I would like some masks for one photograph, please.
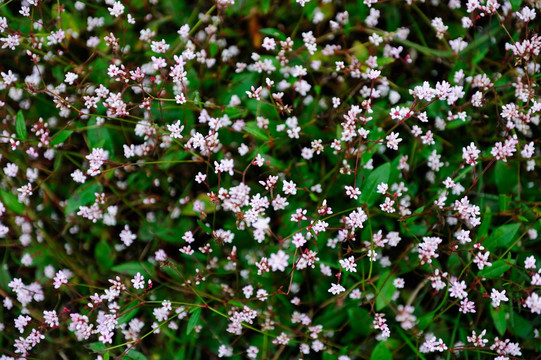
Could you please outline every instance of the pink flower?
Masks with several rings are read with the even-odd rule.
[[[349,256],[351,257],[345,259],[339,260],[340,266],[346,270],[346,271],[353,272],[357,272],[357,265],[355,264],[355,260],[353,256]]]
[[[462,149],[463,153],[462,157],[466,162],[467,164],[472,165],[472,166],[477,164],[477,160],[480,153],[480,152],[477,148],[473,142],[471,142],[468,146]]]
[[[394,150],[398,150],[398,144],[403,140],[397,136],[399,136],[399,134],[398,133],[392,132],[386,137],[387,143],[387,148]]]
[[[53,284],[55,289],[56,289],[60,288],[63,284],[67,284],[68,282],[67,276],[65,275],[64,271],[60,270],[56,273],[56,274],[54,278],[54,282]]]
[[[345,186],[346,194],[352,199],[358,200],[358,195],[361,195],[361,191],[357,187],[347,186],[347,185]]]

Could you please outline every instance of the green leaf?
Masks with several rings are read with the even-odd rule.
[[[132,349],[127,352],[127,358],[135,360],[147,360],[147,357],[139,351]]]
[[[109,360],[110,358],[110,353],[108,352],[104,354],[103,359],[105,360]]]
[[[401,18],[401,14],[397,7],[395,6],[391,6],[386,9],[385,14],[385,18],[387,26],[386,30],[390,31],[394,31],[395,30],[399,27]]]
[[[12,277],[10,275],[8,270],[6,266],[0,266],[0,287],[5,289],[8,288],[8,284],[12,281]]]
[[[483,219],[479,228],[477,235],[478,238],[481,238],[487,235],[489,230],[492,217],[492,211],[490,207],[486,206]]]
[[[102,342],[96,342],[89,344],[89,347],[92,351],[97,352],[103,351],[106,347]]]
[[[114,263],[114,260],[112,256],[112,249],[105,239],[101,239],[96,246],[94,250],[94,255],[100,269],[103,272],[111,268]]]
[[[370,331],[370,317],[369,313],[366,309],[359,307],[350,307],[347,311],[348,318],[350,327],[352,331],[362,336],[367,336]]]
[[[414,223],[417,219],[417,217],[415,216],[409,217],[411,218],[406,219],[406,223],[409,227],[409,225]],[[423,206],[421,206],[414,211],[412,215],[415,215],[420,214],[424,211],[425,207]]]
[[[16,196],[10,192],[8,192],[2,189],[0,189],[0,197],[5,206],[10,210],[19,215],[23,214],[25,210],[25,205],[19,202]]]
[[[202,202],[204,206],[204,211],[207,215],[215,212],[216,208],[216,204],[212,203],[210,197],[205,193],[200,193],[197,197],[186,206],[183,209],[181,213],[182,215],[193,216],[198,216],[199,212],[194,211],[193,202],[196,201],[196,200]]]
[[[510,0],[510,2],[512,6],[513,11],[518,11],[520,8],[522,4],[523,0]]]
[[[379,311],[387,306],[387,304],[391,301],[392,297],[396,290],[396,289],[393,283],[395,279],[395,275],[390,275],[390,271],[386,271],[378,280],[377,285],[378,293],[376,299],[376,310]]]
[[[328,307],[321,315],[317,317],[315,323],[323,325],[326,328],[336,328],[343,325],[346,320],[346,312],[341,309],[334,307]]]
[[[371,354],[370,359],[371,360],[392,360],[392,355],[391,351],[387,348],[386,343],[387,342],[379,342],[374,348],[374,349]]]
[[[95,201],[95,193],[101,192],[102,186],[100,183],[93,183],[89,185],[87,184],[82,184],[73,194],[68,200],[65,210],[65,215],[71,214],[77,210],[78,210],[80,206],[85,206],[90,204]]]
[[[186,334],[189,335],[197,324],[199,320],[201,313],[201,308],[199,307],[197,307],[192,313],[188,321],[187,330],[186,329]]]
[[[426,46],[423,46],[408,40],[403,40],[399,38],[395,38],[393,41],[414,49],[425,55],[429,56],[436,57],[446,58],[454,56],[452,50],[445,51],[433,49]]]
[[[488,54],[489,48],[488,46],[485,46],[480,49],[479,46],[474,53],[476,55],[473,55],[472,59],[472,63],[475,64],[477,64]]]
[[[274,28],[262,28],[264,29],[260,29],[260,32],[265,35],[271,36],[283,41],[284,41],[287,39],[286,35],[282,32]]]
[[[244,130],[248,133],[259,139],[264,141],[268,141],[269,139],[268,135],[266,134],[264,130],[257,126],[256,121],[252,121],[245,124]]]
[[[328,352],[330,351],[327,351],[323,352],[322,356],[322,360],[335,360],[336,358],[336,356],[331,353]]]
[[[353,45],[350,49],[351,53],[354,54],[357,59],[361,61],[365,61],[368,57],[370,54],[367,47],[361,42],[357,40],[353,42]]]
[[[123,314],[123,315],[118,318],[118,324],[122,324],[126,323],[132,319],[136,316],[140,309],[141,308],[137,307]],[[133,301],[133,302],[129,304],[128,309],[133,307],[139,304],[139,302],[137,301]]]
[[[494,278],[499,276],[511,268],[512,267],[503,260],[498,260],[494,262],[493,261],[492,266],[483,268],[481,271],[479,271],[478,275],[487,278]]]
[[[363,184],[361,193],[360,198],[360,203],[366,203],[369,207],[373,205],[376,199],[381,195],[376,192],[378,185],[383,182],[388,183],[391,170],[391,163],[385,163],[377,168],[369,174]]]
[[[434,318],[435,313],[434,312],[430,312],[420,317],[418,322],[418,326],[419,330],[423,330],[431,323],[433,318]]]
[[[263,13],[266,14],[267,14],[270,8],[271,2],[271,0],[262,0],[261,3],[261,8]]]
[[[495,229],[487,239],[483,242],[483,246],[489,250],[499,247],[507,247],[511,245],[520,227],[520,224],[506,224],[508,225],[503,225]]]
[[[209,47],[210,49],[210,57],[214,58],[215,54],[216,55],[218,48],[217,44],[215,43],[210,43]]]
[[[230,300],[229,299],[228,304],[230,304],[234,306],[243,308],[244,306],[244,304],[238,301],[234,300]]]
[[[54,146],[62,143],[69,138],[69,136],[74,132],[71,130],[63,130],[59,132],[58,132],[50,142],[50,145]]]
[[[377,59],[377,63],[378,67],[384,67],[384,66],[394,62],[396,60],[393,58],[384,57],[380,57]]]
[[[494,309],[491,305],[490,309],[490,313],[495,325],[496,329],[500,335],[501,337],[504,334],[507,327],[507,323],[506,316],[507,311],[504,310],[502,305],[498,310]]]
[[[112,138],[108,128],[104,125],[97,125],[95,117],[89,120],[88,125],[92,127],[87,130],[87,135],[90,149],[97,148],[103,148],[109,152],[109,158],[113,158],[114,152],[114,148]]]
[[[533,336],[533,327],[532,322],[527,320],[516,313],[511,311],[510,315],[509,327],[512,332],[518,337],[526,339],[531,339]]]
[[[17,135],[21,140],[26,141],[27,139],[27,131],[24,116],[21,110],[19,110],[16,116],[16,131]]]
[[[447,123],[446,129],[454,129],[458,128],[467,124],[468,123],[459,119],[457,120],[453,120]]]
[[[496,162],[494,174],[497,187],[500,194],[509,194],[513,192],[516,187],[518,183],[518,173],[517,164],[507,163],[500,161]]]
[[[246,103],[246,107],[249,111],[251,113],[255,116],[261,116],[270,120],[276,120],[281,119],[277,109],[274,105],[253,99],[248,99]],[[261,58],[262,62],[264,60],[276,61],[275,57],[266,56],[262,56]],[[246,93],[243,93],[242,96],[246,96]],[[277,66],[277,63],[273,65]],[[295,100],[301,100],[299,98]]]
[[[143,275],[153,277],[155,276],[155,271],[153,265],[149,262],[142,262],[132,261],[134,262],[129,262],[115,266],[111,270],[115,272],[121,273],[133,276],[139,272]]]
[[[204,223],[200,220],[197,220],[197,222],[201,227],[207,234],[211,234],[212,232],[212,228],[208,226],[208,225]]]

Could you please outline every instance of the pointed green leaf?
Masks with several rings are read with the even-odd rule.
[[[212,229],[206,224],[201,221],[202,220],[197,220],[197,222],[201,227],[207,234],[211,234],[212,233]]]
[[[432,318],[433,320],[435,314],[434,312],[430,312],[420,317],[418,323],[418,327],[420,330],[424,330],[432,321]]]
[[[379,342],[374,348],[374,349],[371,354],[370,359],[371,360],[392,360],[392,355],[391,351],[387,348],[386,343],[387,342]]]
[[[69,136],[74,132],[71,130],[66,130],[68,129],[58,132],[50,142],[50,145],[54,146],[62,143],[69,138]]]
[[[89,119],[88,126],[91,127],[87,130],[87,134],[89,145],[89,149],[98,148],[102,148],[109,152],[109,158],[114,158],[114,146],[110,131],[105,125],[97,125],[96,118]]]
[[[132,349],[127,352],[127,358],[134,360],[147,360],[147,357],[142,353],[136,350]]]
[[[349,325],[351,327],[352,331],[362,336],[367,336],[370,331],[370,316],[368,310],[360,307],[354,307],[347,310]]]
[[[104,350],[107,347],[101,342],[95,342],[88,345],[91,350],[95,352],[99,352]]]
[[[491,235],[481,244],[490,251],[495,248],[500,247],[507,247],[511,245],[520,227],[520,224],[507,224],[499,227],[494,230]]]
[[[95,193],[101,192],[101,184],[94,183],[89,185],[87,184],[82,184],[72,195],[67,201],[67,205],[65,209],[65,214],[70,214],[78,210],[80,206],[84,206],[89,205],[95,201]]]
[[[511,268],[512,267],[503,260],[498,260],[494,262],[493,261],[492,266],[488,267],[484,267],[481,271],[479,271],[478,275],[487,278],[491,278],[498,277]]]
[[[252,121],[245,124],[244,130],[248,133],[259,139],[264,141],[268,141],[269,139],[268,135],[266,134],[264,130],[257,126],[256,122]]]
[[[149,262],[143,261],[144,262],[132,261],[134,262],[129,262],[115,266],[111,269],[112,271],[129,275],[134,276],[139,272],[142,275],[146,276],[154,277],[155,275],[154,265]]]
[[[393,281],[395,280],[395,276],[386,271],[380,278],[377,283],[377,287],[378,291],[376,299],[376,310],[379,311],[387,306],[387,305],[391,300],[396,290],[395,285],[394,287]]]
[[[506,313],[508,312],[503,309],[503,306],[498,309],[499,310],[494,309],[491,305],[490,309],[490,313],[495,325],[496,329],[500,335],[501,336],[503,336],[507,327]]]
[[[8,192],[2,189],[0,189],[0,197],[5,206],[10,210],[19,215],[23,214],[25,210],[25,205],[19,202],[16,196],[10,192]]]
[[[28,140],[27,139],[27,131],[24,116],[21,110],[19,110],[16,116],[16,131],[18,138],[24,141]]]
[[[513,193],[517,186],[518,182],[518,169],[516,163],[505,163],[501,161],[497,161],[495,165],[494,175],[499,194],[509,194]]]
[[[377,168],[369,174],[363,184],[361,193],[360,198],[360,202],[365,203],[369,206],[373,205],[378,196],[382,196],[377,193],[377,186],[381,183],[388,183],[390,175],[391,169],[391,163],[385,163]]]
[[[187,329],[186,333],[189,335],[197,324],[199,320],[201,313],[201,308],[199,307],[197,307],[192,313],[188,321]]]
[[[522,4],[523,0],[510,0],[510,2],[512,6],[513,11],[518,11],[520,8]]]
[[[509,329],[518,337],[525,339],[531,339],[534,335],[532,322],[524,318],[515,312],[511,311],[509,321]]]
[[[136,316],[140,309],[139,307],[133,307],[139,304],[137,300],[130,303],[127,308],[129,308],[127,309],[133,308],[127,312],[123,313],[118,319],[118,324],[124,324],[128,322]]]
[[[230,300],[229,299],[228,304],[232,304],[230,305],[234,306],[243,308],[244,306],[244,304],[238,301],[234,300]]]
[[[94,252],[95,258],[100,269],[103,272],[111,268],[114,263],[114,260],[112,256],[112,250],[110,245],[102,238],[95,247]]]
[[[260,32],[265,35],[271,36],[283,41],[285,41],[287,37],[286,36],[284,33],[274,28],[263,28],[265,29],[261,29]],[[269,5],[270,7],[270,3],[269,1]]]

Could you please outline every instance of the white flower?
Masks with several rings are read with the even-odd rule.
[[[122,242],[123,242],[126,247],[130,246],[137,237],[136,235],[132,233],[128,225],[125,225],[125,226],[121,233],[120,234],[120,238]]]
[[[529,308],[532,314],[533,313],[541,314],[541,298],[537,293],[533,293],[526,299],[525,304],[525,306]]]
[[[524,7],[521,12],[517,12],[515,13],[517,17],[521,19],[524,22],[528,22],[535,19],[536,15],[535,9],[531,9],[527,7]]]
[[[65,76],[65,78],[64,82],[65,82],[70,85],[73,85],[73,83],[77,78],[78,80],[78,75],[72,72],[67,72]]]
[[[508,301],[508,298],[505,296],[506,290],[504,290],[500,292],[495,289],[492,289],[491,296],[492,301],[492,305],[493,307],[497,307],[499,306],[501,301]]]
[[[189,25],[185,24],[186,25],[181,26],[177,33],[179,34],[182,39],[184,39],[188,38],[190,30],[190,29]]]
[[[275,49],[276,45],[276,43],[274,39],[269,37],[265,37],[263,41],[262,46],[264,48],[268,51],[271,51]]]
[[[123,14],[124,12],[125,7],[124,6],[120,1],[118,1],[113,4],[113,7],[108,7],[108,9],[111,15],[112,15],[115,17],[117,17]]]
[[[184,126],[182,125],[181,127],[180,122],[180,120],[177,121],[177,122],[171,125],[167,125],[167,129],[171,132],[171,137],[176,139],[180,139],[184,137],[181,134],[182,130],[183,132]]]
[[[377,187],[377,193],[384,195],[385,195],[388,190],[388,184],[381,182],[383,183],[378,184]]]
[[[398,144],[403,140],[397,136],[399,136],[399,133],[391,132],[386,138],[387,142],[386,147],[393,150],[398,150]]]
[[[270,259],[269,257],[268,263],[271,267],[273,272],[278,271],[285,271],[285,269],[288,265],[288,261],[289,257],[283,250],[280,250],[276,253],[271,254]]]
[[[346,270],[347,271],[353,272],[357,272],[357,268],[356,270],[357,265],[355,264],[355,260],[353,256],[348,257],[350,258],[339,260],[340,266]]]
[[[136,289],[144,289],[145,285],[144,276],[143,276],[138,272],[131,281],[133,283],[133,287]]]
[[[345,291],[345,288],[339,284],[335,284],[333,283],[329,289],[328,292],[333,293],[331,294],[336,295],[341,293]]]
[[[284,180],[283,183],[283,189],[282,189],[286,195],[294,195],[297,193],[296,184],[292,181],[287,182],[289,181]]]

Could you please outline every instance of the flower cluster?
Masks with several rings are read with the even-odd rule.
[[[396,1],[264,0],[253,3],[236,0],[191,1],[0,1],[0,98],[1,132],[0,233],[1,360],[21,358],[169,358],[173,353],[185,358],[328,358],[347,360],[362,358],[489,357],[499,360],[538,356],[541,321],[541,274],[538,233],[541,229],[540,127],[541,103],[539,90],[541,43],[538,1]]]

